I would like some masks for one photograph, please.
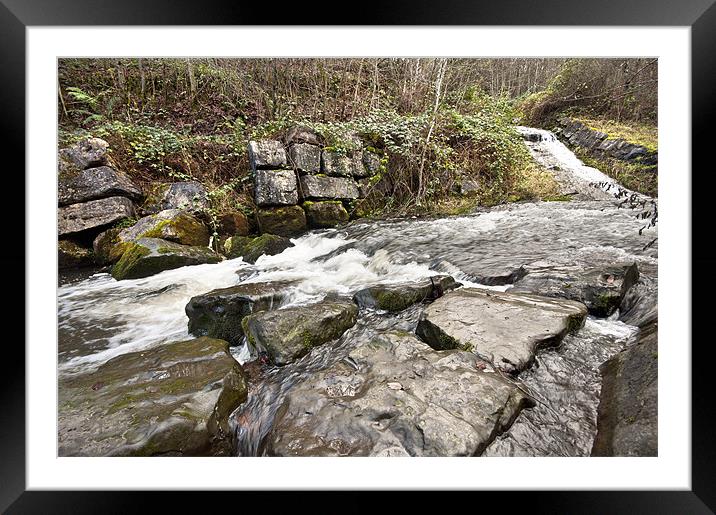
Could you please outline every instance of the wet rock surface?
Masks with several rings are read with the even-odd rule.
[[[243,318],[254,312],[265,310],[277,309],[286,298],[292,283],[288,281],[261,283],[246,283],[231,287],[218,289],[191,298],[185,308],[186,315],[189,319],[188,328],[189,333],[195,336],[206,336],[223,339],[234,345],[238,345],[244,335],[241,323]]]
[[[350,352],[346,361],[341,361],[315,374],[291,390],[278,410],[274,427],[267,440],[267,454],[283,456],[478,456],[494,437],[508,427],[521,410],[532,405],[533,401],[520,390],[497,374],[473,354],[455,351],[437,352],[406,332],[389,332],[362,343]]]
[[[58,236],[80,233],[86,231],[99,229],[135,215],[135,208],[133,203],[130,199],[123,197],[111,197],[67,206],[58,208]]]
[[[220,262],[222,257],[206,247],[202,247],[182,245],[157,238],[142,238],[127,245],[121,257],[113,267],[111,272],[113,277],[118,280],[127,279],[136,279],[150,276],[166,270],[174,269],[186,266]]]
[[[164,345],[153,349],[125,354],[112,359],[93,372],[62,380],[59,389],[59,456],[198,456],[231,455],[233,447],[228,417],[247,397],[247,388],[242,366],[229,354],[227,342],[207,337]]]
[[[60,177],[58,185],[58,204],[62,206],[84,202],[108,197],[121,196],[135,200],[139,200],[142,195],[141,190],[133,184],[127,175],[107,166],[86,169],[64,177]]]
[[[471,351],[505,372],[518,373],[532,363],[535,354],[539,348],[558,345],[565,335],[582,327],[588,311],[583,304],[571,301],[518,293],[514,294],[478,289],[463,288],[440,298],[425,309],[416,329],[418,336],[432,347],[440,350],[458,348]]]
[[[658,456],[658,332],[656,323],[651,323],[642,328],[637,344],[628,348],[610,359],[600,367],[602,379],[602,389],[597,422],[598,429],[592,450],[592,456]]]
[[[309,353],[311,349],[336,339],[356,323],[358,310],[356,305],[349,301],[330,300],[307,306],[260,312],[246,317],[241,323],[250,345],[258,349],[267,351],[272,362],[277,365],[285,365]]]
[[[354,302],[362,308],[377,309],[392,312],[399,312],[416,303],[434,300],[462,285],[449,276],[435,276],[427,280],[421,282],[392,285],[378,285],[358,291],[353,297]]]
[[[636,263],[586,269],[575,266],[556,266],[546,263],[533,263],[527,267],[527,275],[516,283],[510,292],[528,292],[555,298],[565,298],[580,302],[586,305],[590,313],[599,317],[606,317],[611,315],[620,305],[625,294],[640,279]]]

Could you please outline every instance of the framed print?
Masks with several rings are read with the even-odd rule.
[[[2,507],[13,513],[48,511],[59,501],[74,513],[129,506],[139,490],[353,490],[345,498],[358,511],[365,490],[529,490],[514,498],[542,511],[605,512],[639,509],[661,512],[711,513],[715,506],[709,394],[708,346],[691,330],[708,319],[709,300],[698,296],[709,270],[710,176],[698,159],[710,147],[716,8],[708,1],[620,6],[571,3],[432,6],[400,3],[357,13],[350,26],[308,17],[307,11],[235,4],[109,4],[2,1],[5,147],[24,162],[24,174],[7,173],[9,198],[24,204],[6,212],[25,214],[22,238],[14,221],[4,261],[12,279],[25,272],[25,354],[10,344],[3,392],[8,419],[2,437]]]

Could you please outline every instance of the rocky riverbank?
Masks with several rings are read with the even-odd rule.
[[[466,216],[440,219],[345,223],[352,195],[372,172],[370,150],[338,155],[309,134],[296,131],[289,142],[256,142],[249,148],[255,175],[256,225],[262,236],[249,235],[253,223],[234,224],[235,233],[218,237],[203,217],[195,195],[181,197],[174,185],[163,188],[160,202],[111,173],[113,184],[83,197],[79,178],[62,207],[92,214],[90,203],[115,198],[143,217],[122,228],[87,216],[67,219],[85,229],[61,234],[64,240],[80,246],[86,230],[96,231],[94,256],[112,271],[60,288],[60,455],[496,456],[521,455],[648,455],[656,448],[655,375],[656,308],[657,252],[653,229],[639,231],[642,222],[599,191],[588,201],[528,203],[496,207]],[[102,161],[85,159],[76,177]],[[103,153],[100,143],[85,153]],[[317,229],[297,238],[310,224]]]

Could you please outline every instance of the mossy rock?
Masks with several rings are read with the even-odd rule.
[[[259,209],[257,212],[257,218],[260,231],[263,234],[272,234],[287,237],[293,237],[298,235],[307,230],[306,216],[304,210],[299,206],[288,206],[282,207]]]
[[[227,239],[224,244],[224,252],[227,257],[231,259],[241,257],[246,263],[255,263],[258,258],[263,255],[272,255],[279,254],[287,248],[295,246],[288,238],[272,234],[264,234],[258,237],[236,236]]]
[[[306,219],[309,226],[315,228],[330,228],[348,222],[349,216],[341,201],[326,201],[316,202],[306,201],[303,205],[306,215]]]
[[[118,280],[127,279],[135,279],[150,276],[160,272],[185,266],[219,262],[223,258],[208,248],[182,245],[157,238],[141,238],[135,242],[128,244],[121,258],[114,266],[111,272],[113,277]]]
[[[266,350],[273,363],[277,365],[285,365],[307,354],[313,347],[321,345],[338,338],[348,329],[356,324],[358,309],[352,302],[328,300],[307,306],[255,313],[243,319],[242,326],[250,344],[259,350]]]
[[[451,276],[436,276],[425,281],[395,285],[378,285],[361,290],[354,295],[354,302],[363,308],[377,309],[390,312],[399,312],[416,303],[433,300],[440,297],[446,292],[461,286]]]
[[[121,231],[118,235],[119,242],[132,242],[144,237],[149,238],[159,238],[189,246],[207,246],[210,238],[208,229],[199,219],[187,212],[179,209],[168,209],[155,214],[141,218],[136,224]]]
[[[71,240],[60,240],[58,243],[58,265],[59,269],[76,268],[74,267],[88,266],[93,264],[93,251],[82,246]]]
[[[234,451],[229,416],[247,397],[247,386],[244,371],[229,353],[227,342],[209,337],[165,344],[150,349],[121,355],[100,366],[96,371],[62,380],[59,390],[59,455],[64,456],[158,456],[162,455],[197,456],[233,455]]]

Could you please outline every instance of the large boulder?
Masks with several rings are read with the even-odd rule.
[[[246,283],[231,287],[213,290],[207,293],[193,297],[185,307],[185,312],[189,319],[188,326],[189,333],[195,336],[206,336],[223,339],[234,345],[239,345],[244,334],[241,324],[244,317],[256,311],[274,309],[278,308],[288,295],[292,282]]]
[[[124,229],[117,235],[120,243],[128,243],[136,241],[141,238],[158,238],[184,245],[197,246],[208,246],[210,237],[208,228],[199,220],[188,212],[178,209],[169,209],[142,218],[132,226]]]
[[[84,266],[88,266],[93,264],[93,254],[92,250],[84,247],[70,240],[60,240],[58,243],[58,268],[61,269],[72,268]]]
[[[301,193],[303,198],[309,200],[334,199],[342,199],[349,200],[358,198],[359,194],[358,188],[356,183],[353,179],[347,178],[330,177],[319,175],[305,175],[300,178]]]
[[[307,201],[303,205],[306,215],[307,222],[310,227],[317,228],[329,228],[349,221],[349,215],[343,205],[340,201],[322,201],[316,202]]]
[[[123,229],[119,227],[113,227],[97,235],[93,241],[93,254],[95,263],[102,266],[114,263],[121,258],[122,253],[125,250],[123,245],[117,245],[120,243],[119,234]]]
[[[135,208],[133,203],[130,199],[123,197],[110,197],[105,199],[94,200],[79,204],[75,204],[58,208],[58,232],[59,236],[78,233],[107,226],[121,220],[135,216]]]
[[[652,323],[641,329],[638,343],[613,357],[601,366],[602,386],[597,422],[597,431],[592,450],[592,456],[658,456],[658,335],[656,323]]]
[[[112,359],[93,372],[61,380],[59,390],[59,456],[232,456],[234,446],[229,416],[247,398],[247,385],[242,367],[229,353],[227,342],[208,338],[166,344],[151,349],[125,354]]]
[[[243,330],[252,346],[261,350],[266,350],[273,363],[277,365],[285,365],[309,353],[312,348],[338,338],[348,329],[356,323],[358,310],[356,305],[349,301],[327,300],[311,305],[257,313],[246,317],[242,322]]]
[[[315,145],[304,143],[293,144],[289,149],[289,156],[291,164],[295,169],[305,173],[316,173],[320,172],[321,154],[321,148]]]
[[[262,141],[249,141],[248,148],[250,165],[253,170],[264,169],[285,168],[287,164],[287,156],[283,144],[279,141],[264,140]]]
[[[58,171],[60,176],[90,168],[107,165],[108,161],[108,143],[100,138],[86,138],[67,148],[60,150],[58,154]]]
[[[550,298],[523,293],[498,292],[485,289],[463,288],[445,295],[428,306],[421,316],[416,332],[421,339],[436,349],[453,349],[458,348],[472,351],[504,372],[518,373],[531,364],[539,348],[558,345],[566,334],[577,330],[583,326],[587,313],[585,305],[574,301]]]
[[[296,176],[295,172],[291,170],[257,170],[255,174],[255,201],[258,206],[294,205],[298,203],[298,196]]]
[[[282,456],[434,456],[439,457],[478,456],[495,437],[509,428],[522,409],[533,406],[534,402],[515,385],[498,374],[473,354],[459,351],[435,351],[408,333],[394,331],[360,341],[345,359],[334,363],[293,386],[277,410],[273,427],[267,439],[267,454]]]
[[[224,244],[225,255],[231,259],[240,257],[247,263],[255,263],[258,258],[263,255],[274,255],[279,254],[287,248],[295,246],[287,237],[270,234],[264,234],[255,238],[242,236],[234,236],[227,239]]]
[[[527,275],[520,279],[510,291],[515,292],[529,292],[550,297],[566,298],[584,303],[591,314],[600,317],[606,317],[612,314],[620,305],[626,293],[639,280],[639,273],[636,263],[594,268],[543,265],[539,263],[527,266]]]
[[[187,266],[220,262],[222,257],[206,247],[191,246],[183,245],[156,238],[142,238],[127,245],[121,257],[113,267],[111,273],[116,280],[129,279],[136,279],[150,276],[163,271]]]
[[[58,204],[62,206],[115,196],[122,196],[137,200],[141,198],[142,194],[141,190],[134,185],[127,175],[107,166],[101,166],[80,171],[74,174],[68,174],[60,178],[58,184]]]
[[[158,213],[160,211],[170,209],[178,209],[187,210],[194,213],[198,213],[210,207],[206,189],[202,184],[194,181],[188,181],[186,182],[164,183],[155,184],[148,188],[148,193],[145,202],[142,206],[142,210],[148,214]]]
[[[257,219],[260,232],[289,237],[297,236],[306,230],[307,226],[305,212],[300,206],[285,206],[287,207],[266,208],[257,210]]]
[[[427,300],[431,301],[462,285],[449,276],[435,276],[423,281],[391,285],[378,285],[366,288],[357,292],[353,297],[354,302],[363,308],[377,309],[392,312],[399,312],[414,304]]]

